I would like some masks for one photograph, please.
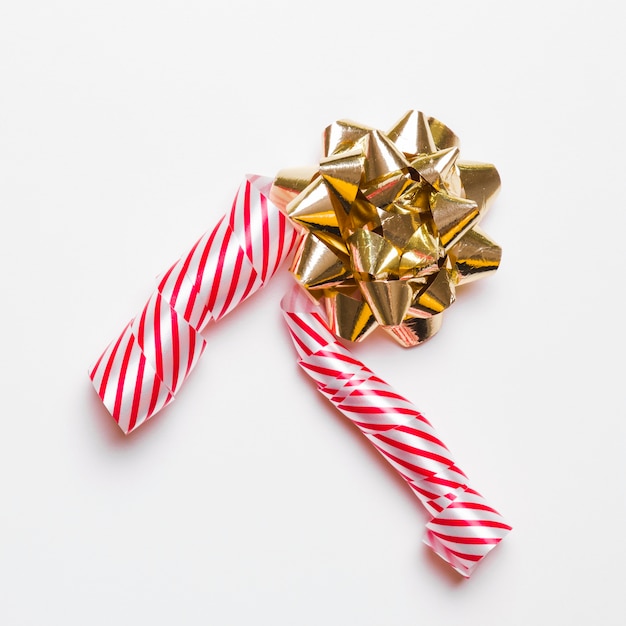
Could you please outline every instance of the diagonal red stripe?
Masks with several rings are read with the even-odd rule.
[[[171,327],[172,335],[172,380],[170,389],[173,394],[177,388],[180,362],[180,346],[178,324],[176,311],[172,308],[170,308]]]
[[[200,238],[194,245],[187,256],[178,274],[174,288],[172,292],[172,296],[170,301],[170,305],[173,309],[175,307],[182,284],[190,265],[192,259],[196,249],[199,244]]]
[[[177,265],[178,261],[172,265],[167,271],[164,275],[161,281],[158,286],[158,291],[161,292],[166,284],[167,284],[168,279],[176,265]]]
[[[195,347],[196,331],[192,326],[188,326],[189,336],[189,349],[187,365],[185,376],[185,379],[189,374],[193,363],[193,359],[195,352]]]
[[[240,300],[240,303],[246,300],[252,289],[255,283],[257,278],[257,274],[253,267],[251,270],[247,286],[246,287]]]
[[[251,264],[254,264],[251,230],[251,223],[250,219],[251,205],[250,196],[251,186],[249,181],[246,181],[244,195],[244,224],[245,238],[246,252]]]
[[[447,551],[460,559],[475,562],[479,561],[485,556],[480,554],[468,554],[457,551],[447,547]]]
[[[402,432],[416,436],[429,441],[447,450],[447,448],[441,440],[434,436],[426,432],[417,429],[410,426],[403,425],[399,425],[395,427],[395,429]]]
[[[216,319],[219,319],[226,314],[236,291],[240,278],[244,254],[243,250],[239,247],[237,254],[236,262],[230,282],[229,290],[223,307]]]
[[[195,280],[194,283],[197,289],[200,290],[203,280],[203,276],[207,260],[217,233],[218,232],[225,217],[224,215],[219,221],[210,235],[206,245],[205,246],[201,258],[199,262]]]
[[[224,269],[224,262],[232,231],[229,226],[224,234],[224,238],[221,243],[218,263],[212,284],[210,294],[205,309],[205,314],[210,311],[214,319],[216,319],[213,313],[213,309],[219,290],[221,280]]]
[[[260,194],[260,204],[262,216],[262,264],[261,279],[264,284],[267,278],[270,243],[270,238],[267,207],[267,200],[263,194]]]
[[[314,354],[315,356],[326,357],[343,362],[357,366],[360,366],[365,372],[369,371],[360,361],[343,352],[336,352],[329,350],[327,345],[325,348],[315,352]],[[332,344],[342,348],[339,343]]]
[[[500,513],[491,507],[487,505],[479,503],[469,502],[465,502],[458,500],[452,503],[446,508],[466,508],[476,510],[482,510],[490,512],[496,515],[500,515]]]
[[[158,292],[155,300],[154,317],[154,336],[155,342],[156,368],[156,373],[158,378],[163,381],[163,358],[161,342],[160,321],[161,295]]]
[[[278,242],[278,247],[275,260],[274,262],[274,266],[271,272],[272,276],[276,272],[282,260],[282,256],[283,252],[285,235],[285,218],[282,213],[278,212],[278,225],[279,229]]]
[[[457,527],[475,527],[473,526],[498,528],[507,530],[511,530],[512,527],[502,522],[491,520],[469,520],[447,519],[433,518],[430,523],[439,525]]]
[[[336,378],[339,373],[337,370],[332,369],[314,365],[307,363],[303,363],[302,367],[305,369],[321,374],[334,377]]]
[[[396,463],[400,465],[425,477],[429,478],[433,476],[433,472],[396,457],[372,441],[372,443],[377,450],[384,456],[390,459]]]
[[[300,348],[307,356],[311,354],[311,351],[291,328],[288,328],[292,341],[297,344]],[[298,362],[299,365],[304,368],[306,363],[303,359],[299,359]]]
[[[400,450],[426,458],[427,458],[445,465],[449,466],[452,464],[451,460],[445,457],[407,444],[403,442],[399,442],[384,435],[380,434],[376,434],[375,437],[380,440]]]
[[[107,350],[105,349],[98,359],[96,363],[91,371],[89,375],[90,378],[93,382],[93,380],[105,354]]]
[[[116,422],[119,422],[120,412],[127,371],[131,353],[135,338],[133,334],[131,334],[123,357],[118,383],[114,407],[113,416]]]
[[[161,382],[157,376],[154,377],[152,393],[149,407],[147,415],[147,419],[152,416],[158,399],[160,387]]]
[[[130,431],[135,427],[141,398],[141,393],[146,359],[143,353],[141,353],[138,367],[138,371],[136,380],[132,406],[128,430]]]
[[[436,536],[445,541],[450,541],[454,543],[458,543],[468,545],[495,545],[501,541],[501,537],[462,537],[444,534],[430,529],[431,532]]]
[[[370,414],[376,414],[383,415],[381,414],[398,415],[409,415],[418,418],[419,414],[415,410],[402,407],[384,407],[386,408],[375,406],[368,407],[360,406],[354,406],[341,404],[338,408],[343,411],[354,413],[360,413],[365,415]]]
[[[103,401],[104,399],[107,385],[110,374],[116,355],[118,349],[122,339],[127,329],[131,325],[132,321],[127,324],[124,330],[120,335],[111,353],[107,362],[99,390],[99,395]]]
[[[305,323],[296,313],[288,312],[287,314],[291,320],[308,335],[313,339],[319,344],[324,346],[327,345],[326,340],[320,335],[314,331],[312,327]]]

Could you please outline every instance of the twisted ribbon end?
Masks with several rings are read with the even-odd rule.
[[[500,513],[488,505],[484,497],[465,486],[449,505],[427,523],[424,543],[463,577],[469,578],[478,564],[501,542],[512,529],[504,520]]]

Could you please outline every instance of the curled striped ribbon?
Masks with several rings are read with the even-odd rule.
[[[110,343],[90,371],[90,378],[101,399],[124,433],[131,432],[170,403],[197,363],[206,346],[206,341],[201,333],[211,321],[218,321],[265,284],[289,255],[296,241],[296,233],[288,220],[268,199],[273,179],[249,174],[239,188],[230,212],[222,217],[212,231],[207,231],[194,246],[166,271],[141,313],[128,323],[118,338]]]
[[[163,276],[140,314],[130,321],[117,339],[109,344],[89,373],[96,391],[124,433],[130,433],[172,401],[205,349],[206,341],[201,333],[211,321],[218,321],[266,283],[292,251],[299,237],[287,218],[268,200],[272,179],[249,174],[240,187],[229,213],[223,216],[212,231],[208,231]],[[349,418],[404,479],[432,517],[426,526],[425,543],[464,577],[469,577],[476,566],[512,529],[472,486],[430,424],[413,405],[356,359],[334,336],[319,306],[313,303],[298,285],[282,301],[283,312],[303,370],[317,383],[318,390],[340,411]]]
[[[498,544],[511,529],[498,512],[470,485],[466,476],[453,460],[449,451],[430,424],[411,403],[354,357],[337,339],[330,329],[320,307],[313,303],[297,286],[282,301],[283,313],[298,356],[299,366],[316,382],[318,390],[361,431],[377,450],[404,479],[432,517],[426,526],[425,543],[464,577],[469,577],[478,563]]]

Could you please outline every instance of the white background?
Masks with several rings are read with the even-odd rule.
[[[322,0],[308,4],[285,0],[210,2],[0,0],[0,250],[2,321],[0,328],[0,624],[7,625],[291,625],[314,626],[623,624],[625,491],[624,308],[625,165],[624,22],[617,2],[343,2]],[[355,351],[370,367],[413,401],[434,425],[474,484],[515,528],[465,581],[421,544],[426,514],[405,485],[299,372],[279,311],[279,300],[292,281],[287,271],[209,332],[210,347],[174,403],[128,438],[123,436],[90,387],[87,369],[147,299],[155,279],[227,210],[245,172],[273,175],[280,167],[317,162],[322,129],[333,120],[346,117],[385,129],[411,107],[441,119],[461,137],[462,158],[495,162],[503,179],[502,193],[482,226],[504,247],[502,266],[493,277],[462,290],[436,339],[412,351],[375,336]]]

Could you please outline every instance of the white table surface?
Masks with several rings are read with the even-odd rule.
[[[624,289],[624,61],[626,54],[619,3],[390,2],[177,2],[56,0],[0,3],[0,260],[2,271],[0,493],[0,624],[12,625],[205,625],[338,626],[623,624],[625,500]],[[245,172],[272,175],[281,167],[318,161],[321,131],[333,120],[346,117],[385,129],[411,107],[440,118],[461,137],[462,158],[495,162],[503,179],[502,193],[482,225],[504,247],[502,266],[494,276],[461,292],[437,337],[413,351],[378,337],[357,346],[357,355],[404,394],[431,420],[472,482],[515,528],[465,581],[421,544],[426,514],[404,484],[347,422],[319,397],[298,369],[277,304],[292,280],[285,269],[270,285],[213,328],[204,357],[173,404],[128,438],[122,435],[91,387],[86,370],[147,299],[155,279],[227,210]]]

